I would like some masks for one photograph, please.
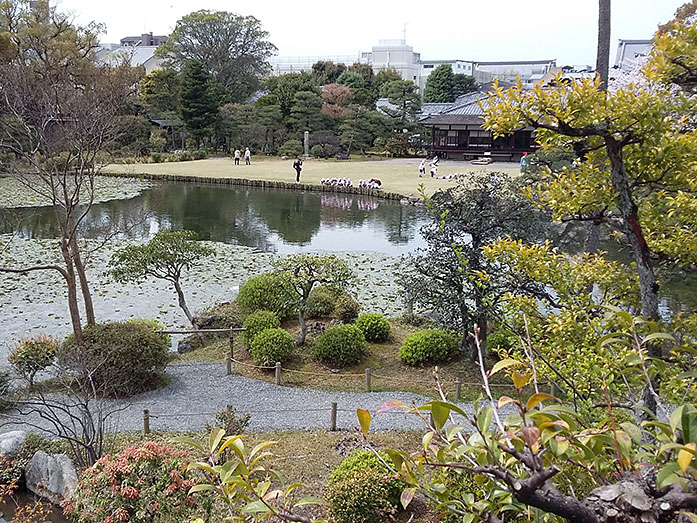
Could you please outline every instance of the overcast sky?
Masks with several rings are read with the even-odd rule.
[[[121,0],[105,2],[97,0],[58,0],[59,9],[74,12],[78,22],[85,23],[93,20],[107,25],[101,42],[117,43],[122,37],[149,32],[168,35],[178,19],[196,9],[224,10],[257,17],[269,33],[281,56],[350,55],[369,50],[381,39],[401,39],[406,23],[406,41],[425,59],[515,60],[558,59],[558,65],[595,64],[598,0],[473,0],[435,1],[413,0],[359,0],[335,2],[325,0],[234,2],[222,0]],[[667,21],[686,0],[612,0],[612,36],[611,61],[613,65],[618,39],[649,39],[659,23]]]

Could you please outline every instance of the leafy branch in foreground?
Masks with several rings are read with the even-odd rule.
[[[449,402],[439,385],[441,398],[419,406],[410,407],[403,403],[394,401],[384,404],[375,415],[400,408],[421,418],[427,427],[421,452],[415,453],[388,449],[393,468],[408,485],[400,497],[405,508],[418,491],[433,501],[442,515],[457,514],[464,522],[513,520],[534,511],[539,521],[567,521],[589,523],[620,521],[667,522],[682,514],[694,518],[697,507],[697,419],[697,408],[691,404],[680,405],[665,421],[652,420],[639,425],[617,413],[607,400],[607,418],[592,428],[584,427],[577,412],[565,405],[562,400],[539,390],[533,360],[526,362],[509,359],[499,361],[488,373],[479,360],[487,398],[475,403],[475,413],[470,413]],[[489,377],[504,370],[510,373],[516,392],[514,396],[494,399],[488,386]],[[443,477],[444,470],[471,477],[478,486],[478,492],[459,492]],[[371,422],[370,412],[358,409],[361,429],[366,436]],[[479,332],[475,329],[475,340],[479,344]],[[640,340],[641,346],[653,340]]]
[[[286,522],[321,522],[296,513],[296,509],[309,505],[316,505],[324,503],[320,498],[306,497],[296,500],[295,495],[296,490],[304,486],[298,482],[286,486],[280,474],[269,465],[262,464],[264,460],[273,454],[265,450],[276,443],[272,441],[261,442],[250,450],[245,447],[242,434],[225,437],[225,430],[215,427],[210,433],[207,445],[203,445],[197,441],[187,437],[174,438],[173,442],[187,444],[203,455],[202,461],[189,463],[187,470],[199,470],[205,479],[190,489],[189,494],[204,492],[211,493],[225,504],[228,515],[224,522],[242,521],[253,522],[268,521],[274,518]],[[203,523],[204,519],[198,519],[193,523]],[[223,461],[230,454],[231,459]],[[279,484],[279,488],[271,488]]]

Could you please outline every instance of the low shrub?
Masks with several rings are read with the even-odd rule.
[[[198,160],[205,159],[208,155],[207,151],[204,149],[198,149],[194,151],[193,150],[192,156],[193,160]]]
[[[354,325],[349,324],[335,326],[328,329],[317,338],[313,348],[313,357],[325,363],[341,367],[359,363],[362,359],[365,353],[366,345],[366,341],[362,331]]]
[[[326,494],[329,502],[332,519],[338,523],[378,523],[392,519],[397,510],[400,494],[405,485],[393,476],[385,465],[373,452],[359,449],[354,451],[334,470],[329,479]],[[381,452],[381,457],[389,464],[389,457]]]
[[[341,321],[345,323],[349,323],[355,321],[359,314],[360,310],[360,304],[355,299],[348,295],[343,295],[335,302],[334,312],[334,316]]]
[[[337,292],[325,286],[318,286],[313,289],[310,294],[307,301],[307,317],[312,318],[316,318],[329,316],[333,313],[337,299]]]
[[[217,427],[224,429],[226,434],[229,436],[241,434],[243,433],[249,424],[251,417],[250,413],[241,413],[240,415],[232,405],[227,405],[226,409],[219,411],[215,414],[215,421],[213,425],[206,425],[206,432],[210,433]]]
[[[256,336],[252,343],[250,351],[254,360],[257,365],[268,366],[273,366],[277,362],[283,362],[289,358],[293,352],[295,347],[295,340],[293,336],[281,328],[271,328],[265,330]]]
[[[420,365],[426,363],[437,363],[444,362],[457,352],[458,339],[454,334],[438,329],[426,329],[417,332],[407,337],[404,341],[399,352],[399,359],[404,363],[411,365]]]
[[[187,453],[152,442],[147,442],[140,446],[128,447],[114,457],[104,456],[83,473],[73,496],[64,502],[64,513],[77,523],[90,523],[96,521],[115,523],[119,521],[128,521],[132,523],[143,523],[179,521],[188,521],[195,512],[196,501],[187,493],[197,482],[191,474],[184,471],[189,458]]]
[[[390,324],[388,320],[381,315],[376,313],[367,313],[360,315],[356,321],[356,325],[363,333],[367,341],[374,342],[384,342],[389,338],[390,332]]]
[[[249,315],[244,322],[243,341],[248,348],[250,347],[257,336],[266,329],[279,328],[281,324],[279,318],[274,312],[261,310]]]
[[[161,163],[163,160],[163,156],[161,153],[157,152],[153,152],[150,154],[150,158],[153,164],[154,163]]]
[[[303,150],[303,144],[298,140],[291,139],[283,143],[278,152],[279,156],[296,157],[302,154]]]
[[[115,322],[88,326],[83,329],[84,341],[82,346],[78,347],[72,335],[67,338],[58,350],[58,361],[65,369],[82,372],[86,369],[90,369],[93,384],[100,395],[108,397],[125,397],[149,390],[159,385],[166,364],[169,358],[169,345],[163,335],[156,333],[153,322],[135,320],[126,322]]]
[[[499,328],[487,336],[486,341],[486,346],[487,352],[499,353],[500,352],[505,352],[512,348],[516,340],[515,335],[510,330],[503,328]]]
[[[240,313],[247,315],[260,310],[266,310],[274,312],[282,319],[287,318],[294,314],[295,310],[288,304],[288,297],[292,291],[288,288],[288,284],[281,276],[271,273],[263,273],[248,280],[242,286],[237,297],[237,303]]]
[[[30,387],[33,386],[35,375],[47,368],[54,362],[59,345],[59,341],[53,338],[41,335],[35,338],[22,339],[17,347],[11,351],[7,359],[17,373],[29,382]]]

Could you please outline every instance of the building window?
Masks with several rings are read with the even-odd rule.
[[[469,147],[474,148],[485,148],[490,146],[492,142],[492,136],[490,132],[484,131],[475,130],[469,132]]]
[[[427,65],[423,65],[424,70],[425,69],[429,69],[434,68],[434,65],[432,64],[425,64]]]

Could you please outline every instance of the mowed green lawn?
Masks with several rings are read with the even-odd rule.
[[[354,186],[358,186],[359,179],[380,179],[384,191],[415,196],[419,194],[419,185],[423,184],[426,194],[432,194],[440,188],[446,188],[454,183],[453,181],[418,176],[419,159],[400,159],[361,161],[344,161],[311,159],[304,162],[301,177],[301,183],[319,185],[322,178],[339,177],[352,179]],[[264,158],[252,157],[252,165],[246,166],[243,159],[237,167],[231,158],[216,158],[192,161],[150,164],[113,164],[106,167],[103,172],[114,173],[169,175],[182,175],[194,177],[229,178],[241,178],[261,180],[280,181],[291,183],[295,182],[295,172],[292,166],[293,159],[283,160],[275,158]],[[438,176],[484,170],[489,171],[503,171],[515,176],[520,172],[519,165],[515,163],[496,163],[484,167],[471,165],[467,162],[441,161],[438,171]]]

